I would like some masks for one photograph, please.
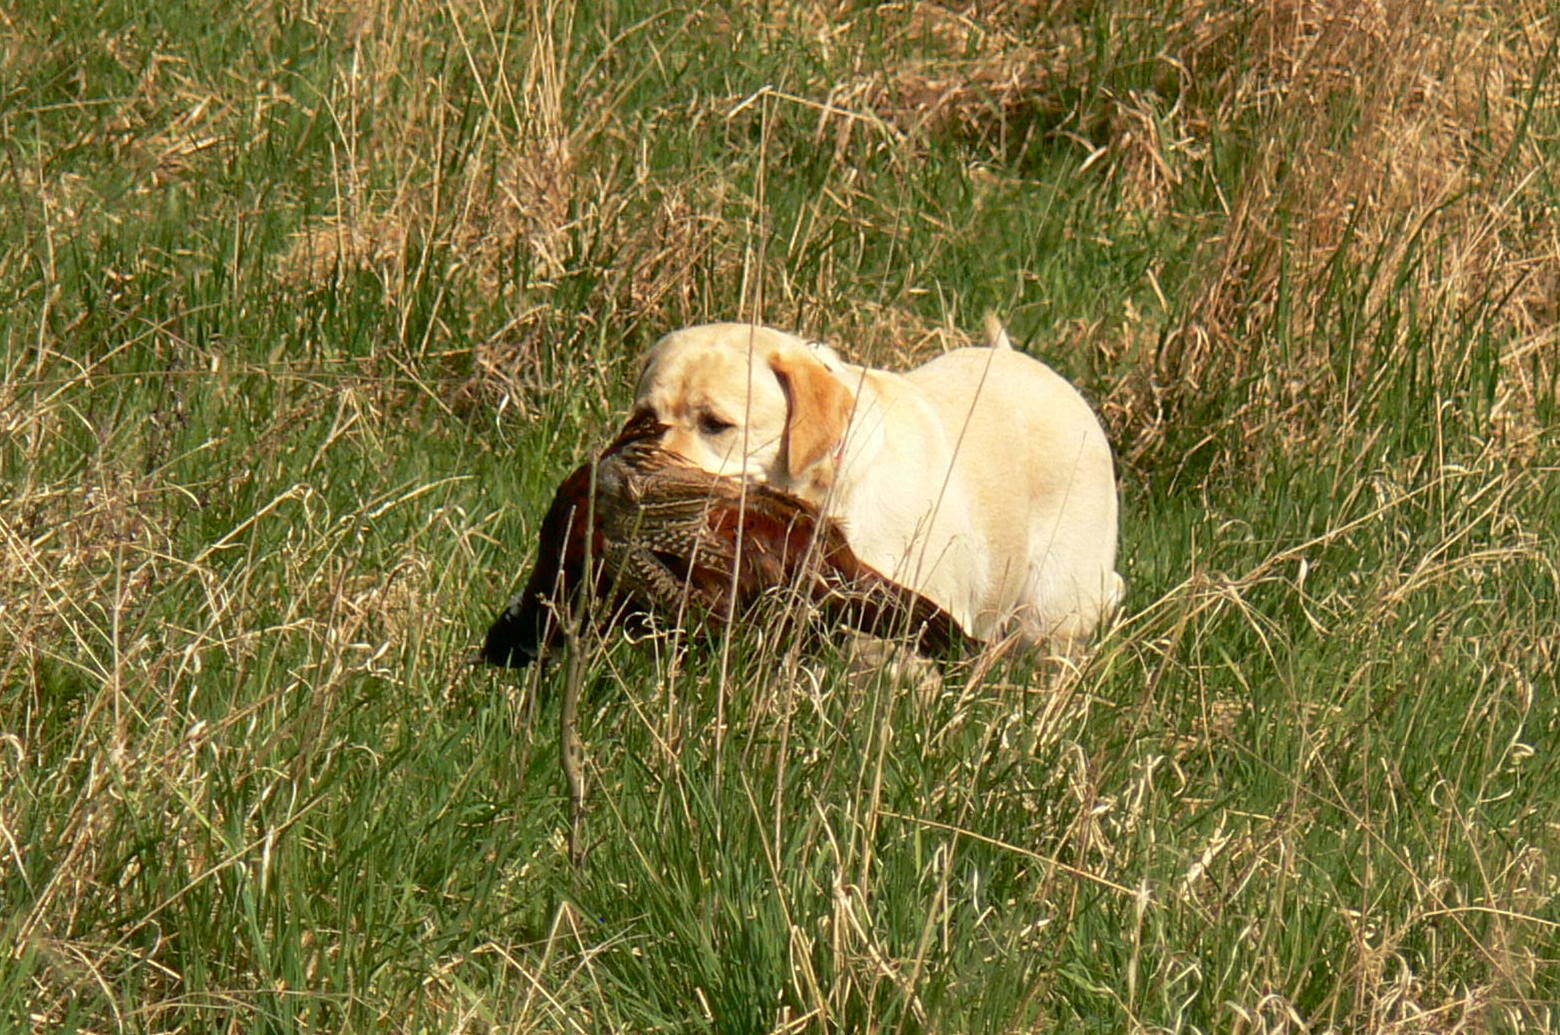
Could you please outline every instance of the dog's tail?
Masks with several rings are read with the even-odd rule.
[[[1003,323],[999,316],[993,311],[988,310],[983,317],[983,324],[988,346],[995,349],[1002,349],[1011,350],[1013,345],[1005,330]]]

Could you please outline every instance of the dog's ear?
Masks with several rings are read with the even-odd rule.
[[[787,401],[787,415],[784,442],[786,471],[794,479],[812,465],[828,456],[844,437],[855,402],[854,396],[822,362],[806,352],[775,352],[768,359],[769,366],[779,381]]]

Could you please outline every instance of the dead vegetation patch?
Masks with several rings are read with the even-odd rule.
[[[1219,411],[1215,468],[1261,441],[1304,451],[1322,436],[1367,418],[1370,382],[1402,357],[1411,328],[1478,314],[1508,345],[1494,409],[1499,432],[1519,449],[1537,435],[1536,413],[1554,400],[1560,249],[1545,202],[1532,188],[1541,159],[1529,108],[1553,109],[1555,92],[1539,80],[1551,15],[1535,0],[1503,8],[1448,0],[1269,0],[1253,5],[1203,0],[1104,27],[1112,40],[1134,40],[1148,74],[1080,90],[1099,32],[1088,4],[938,4],[916,1],[871,8],[815,1],[776,5],[761,24],[717,12],[697,15],[697,32],[735,40],[754,31],[803,42],[847,74],[783,97],[788,117],[815,118],[812,135],[845,174],[853,148],[887,148],[906,159],[954,140],[1001,164],[1041,136],[1085,149],[1084,168],[1109,177],[1124,211],[1192,218],[1207,231],[1200,268],[1168,299],[1154,282],[1165,311],[1149,315],[1113,304],[1073,336],[1111,370],[1132,369],[1101,402],[1127,465],[1149,467],[1187,446],[1166,434],[1212,406]],[[515,297],[513,317],[496,331],[474,327],[474,363],[458,399],[525,408],[554,381],[557,346],[585,329],[620,341],[634,330],[729,315],[733,284],[765,317],[815,331],[819,312],[843,322],[826,332],[874,362],[908,361],[966,337],[913,314],[910,297],[873,304],[839,296],[849,277],[826,266],[797,278],[760,244],[768,216],[713,177],[669,184],[636,161],[605,167],[603,153],[633,154],[637,132],[609,108],[570,107],[566,29],[537,8],[518,15],[524,44],[499,44],[492,12],[456,7],[475,54],[494,55],[478,146],[456,163],[443,151],[448,115],[433,84],[409,103],[379,106],[390,72],[416,32],[416,20],[386,13],[360,19],[361,78],[339,83],[331,103],[347,114],[371,103],[399,121],[343,140],[338,204],[331,215],[303,231],[282,266],[295,278],[316,280],[361,267],[378,271],[394,296],[428,271],[416,258],[435,246],[485,295]],[[883,212],[845,177],[837,217],[885,233]],[[1434,363],[1449,385],[1471,377],[1475,360],[1465,339]],[[1239,151],[1240,178],[1218,182],[1214,150]],[[745,98],[727,97],[679,117],[729,117]],[[887,34],[886,49],[911,58],[877,65],[868,41]],[[567,285],[592,279],[591,305],[581,308]],[[403,170],[394,187],[371,187],[376,169]],[[504,108],[520,115],[511,125],[491,116]],[[1231,413],[1231,385],[1246,397]]]
[[[642,131],[571,97],[567,5],[500,16],[477,5],[464,5],[445,12],[462,23],[477,81],[474,142],[459,142],[445,82],[415,83],[413,103],[381,106],[421,29],[400,16],[365,17],[352,21],[365,60],[335,82],[329,104],[347,114],[370,106],[393,115],[395,124],[348,132],[345,118],[334,211],[299,231],[279,267],[292,284],[318,284],[357,271],[370,271],[383,284],[392,307],[403,307],[436,267],[440,276],[465,285],[482,299],[511,299],[512,312],[502,324],[451,328],[457,337],[472,341],[470,374],[451,386],[448,402],[462,409],[478,404],[526,413],[556,386],[561,370],[594,381],[589,362],[604,321],[619,339],[643,322],[669,324],[662,314],[708,310],[711,282],[698,271],[718,270],[722,285],[740,276],[743,226],[721,220],[727,186],[694,176],[673,182],[651,176],[634,138]],[[583,159],[609,152],[625,159],[609,166]],[[383,185],[383,170],[398,170],[394,185]]]
[[[64,160],[40,162],[30,147],[15,147],[0,168],[0,186],[10,179],[22,210],[35,215],[42,235],[83,236],[157,212],[171,199],[192,197],[212,168],[232,161],[242,135],[241,120],[258,126],[273,108],[296,103],[275,80],[247,78],[241,70],[218,81],[199,73],[161,26],[133,21],[87,39],[65,41],[53,20],[61,16],[43,8],[0,15],[0,76],[15,87],[0,118],[0,138],[59,142]],[[88,166],[78,155],[110,156],[114,176],[84,176],[79,170]]]
[[[874,10],[873,18],[893,18],[897,8],[902,33],[928,53],[919,59],[865,69],[829,89],[817,132],[821,138],[832,134],[836,154],[844,154],[861,120],[829,117],[834,110],[870,112],[901,143],[924,148],[950,136],[975,142],[999,154],[1013,154],[1038,128],[1058,125],[1069,110],[1058,86],[1080,45],[1076,26],[1064,24],[1042,34],[1019,34],[1003,22],[1004,5],[956,10],[923,2]]]
[[[913,154],[953,139],[976,143],[999,160],[1039,135],[1078,143],[1116,186],[1123,209],[1162,215],[1186,207],[1185,185],[1209,180],[1214,146],[1247,151],[1240,180],[1219,186],[1201,269],[1160,318],[1113,310],[1077,332],[1113,370],[1128,364],[1139,373],[1112,387],[1103,405],[1128,464],[1157,465],[1170,428],[1242,385],[1247,401],[1224,415],[1215,467],[1229,464],[1260,440],[1304,451],[1320,437],[1366,420],[1372,380],[1403,361],[1411,333],[1480,314],[1431,363],[1448,386],[1467,384],[1475,370],[1471,342],[1485,325],[1508,345],[1493,413],[1497,431],[1517,449],[1532,449],[1540,406],[1552,405],[1560,345],[1554,329],[1560,286],[1560,247],[1550,231],[1553,205],[1531,188],[1543,159],[1532,116],[1555,109],[1557,91],[1543,78],[1553,14],[1534,1],[1504,7],[1447,0],[1273,0],[1251,5],[1198,0],[1164,15],[1108,25],[1110,39],[1148,39],[1140,58],[1153,67],[1137,84],[1082,91],[1089,11],[1071,4],[888,5],[847,18],[827,4],[789,4],[781,28],[799,26],[839,50],[855,42],[857,74],[824,88],[815,136],[841,156],[863,133]],[[868,18],[914,45],[918,58],[881,68],[866,60],[860,30]]]
[[[284,274],[301,281],[316,281],[361,267],[381,273],[390,292],[399,296],[419,274],[411,251],[442,244],[455,254],[457,263],[492,263],[519,238],[539,250],[547,267],[557,264],[555,237],[567,216],[575,185],[568,134],[560,122],[557,83],[539,81],[528,71],[520,84],[508,79],[509,56],[500,41],[512,27],[505,14],[485,11],[480,4],[336,5],[326,12],[353,55],[341,64],[319,100],[336,127],[333,212],[300,231],[281,264]],[[490,65],[470,70],[483,122],[477,133],[478,151],[468,157],[449,94],[455,84],[424,72],[425,54],[435,48],[444,19],[454,20],[471,59],[484,58]],[[547,62],[551,31],[526,34],[528,51],[512,64],[525,71]],[[512,108],[520,128],[507,128],[498,116]]]
[[[1217,106],[1192,116],[1195,123],[1246,138],[1253,153],[1213,240],[1206,273],[1195,279],[1184,317],[1160,333],[1138,327],[1142,376],[1117,399],[1128,460],[1144,463],[1159,445],[1165,426],[1231,385],[1249,385],[1248,405],[1227,418],[1243,439],[1287,440],[1291,448],[1310,449],[1325,428],[1346,428],[1363,418],[1364,385],[1401,356],[1417,318],[1446,322],[1482,307],[1497,334],[1530,340],[1552,322],[1556,244],[1534,231],[1530,178],[1542,160],[1535,142],[1522,136],[1526,99],[1540,54],[1508,21],[1482,5],[1410,0],[1396,3],[1267,3],[1240,17],[1198,4],[1207,16],[1187,22],[1183,63],[1192,79],[1211,77]],[[1496,408],[1532,417],[1537,401],[1532,375],[1507,362]],[[1466,383],[1472,362],[1468,342],[1450,342],[1435,364],[1449,384]],[[1344,328],[1336,309],[1341,293],[1365,316],[1364,325]],[[1537,5],[1528,5],[1518,23],[1541,23]]]

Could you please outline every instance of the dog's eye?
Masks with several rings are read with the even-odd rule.
[[[700,430],[705,434],[714,436],[735,427],[734,423],[725,420],[711,413],[705,413],[700,416],[698,421]]]

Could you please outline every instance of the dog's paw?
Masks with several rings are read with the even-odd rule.
[[[944,688],[943,677],[936,664],[916,652],[902,641],[848,630],[845,643],[846,671],[848,681],[855,689],[869,689],[880,683],[897,689],[911,690],[929,699],[940,695]]]

